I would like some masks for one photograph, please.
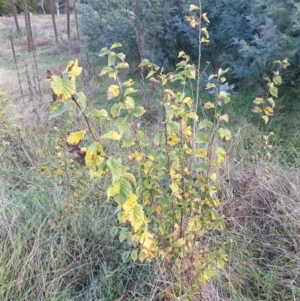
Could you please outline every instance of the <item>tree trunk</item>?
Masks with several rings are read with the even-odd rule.
[[[15,21],[16,29],[18,34],[21,34],[21,32],[18,21],[17,16],[16,8],[14,3],[13,0],[9,0],[10,2],[11,7],[13,15]]]
[[[55,4],[56,10],[58,17],[60,14],[59,5],[59,1],[57,0],[55,0]]]
[[[28,50],[30,53],[33,49],[33,41],[31,28],[30,19],[30,13],[27,8],[27,5],[26,0],[22,0],[23,7],[25,19],[26,30],[27,40]]]
[[[67,35],[69,41],[70,38],[70,9],[69,0],[66,0],[66,6],[67,22]]]
[[[49,0],[50,8],[50,10],[52,18],[53,27],[55,35],[56,43],[58,46],[58,37],[56,25],[54,10],[54,3],[53,1],[55,0]]]

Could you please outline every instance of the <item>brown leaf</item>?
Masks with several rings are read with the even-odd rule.
[[[184,257],[182,260],[182,265],[185,270],[189,270],[192,266],[192,263],[189,257]]]
[[[171,301],[175,300],[175,297],[173,293],[172,292],[170,287],[169,287],[165,289],[164,293],[165,299]]]

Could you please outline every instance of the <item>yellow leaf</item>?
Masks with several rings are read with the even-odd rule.
[[[120,140],[122,136],[123,135],[121,135],[115,131],[109,131],[109,132],[101,136],[101,139],[107,139],[116,140]]]
[[[173,135],[169,138],[168,143],[169,145],[173,146],[179,143],[180,141],[181,140],[177,137],[179,136]]]
[[[229,120],[229,118],[228,114],[223,114],[225,115],[221,115],[220,118],[220,119],[225,121],[226,122],[230,121]]]
[[[267,115],[263,115],[262,118],[265,122],[265,124],[267,124],[269,120],[268,116]]]
[[[268,116],[272,116],[274,113],[273,109],[270,107],[265,107],[264,109],[264,113]]]
[[[208,18],[207,17],[207,13],[203,13],[202,16],[203,21],[208,24],[210,24],[210,22]]]
[[[253,102],[253,103],[258,105],[259,104],[263,104],[264,103],[264,99],[262,98],[256,98]]]
[[[84,130],[82,131],[71,133],[67,139],[67,145],[70,146],[74,146],[79,144],[82,140],[86,131]]]
[[[203,148],[199,148],[199,149],[195,151],[195,157],[206,158],[207,158],[207,149]]]
[[[191,4],[189,8],[189,11],[200,10],[200,7],[193,4]]]
[[[102,147],[98,142],[95,142],[89,146],[86,153],[85,158],[85,162],[88,167],[95,170],[104,160],[105,156],[105,154]]]
[[[212,173],[210,176],[210,178],[214,181],[218,180],[217,179],[217,177],[216,173]]]
[[[203,104],[203,109],[210,109],[215,107],[215,105],[211,102],[207,102]]]
[[[118,96],[120,92],[119,87],[116,85],[111,85],[110,87],[109,85],[108,92],[108,100],[112,100],[111,99]]]
[[[262,109],[258,107],[254,107],[252,110],[252,112],[257,113],[261,113],[262,111]]]
[[[186,17],[189,22],[191,26],[192,27],[194,28],[199,25],[199,21],[193,16],[188,16]]]
[[[207,40],[208,38],[209,40],[209,34],[206,28],[202,28],[201,30],[204,34]]]
[[[203,37],[202,37],[200,41],[200,42],[204,44],[208,44],[211,42],[209,40]]]

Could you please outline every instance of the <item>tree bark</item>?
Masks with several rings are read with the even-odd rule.
[[[18,21],[17,16],[16,8],[14,3],[13,0],[9,0],[10,2],[11,7],[15,23],[17,32],[19,34],[21,34],[21,32]]]
[[[55,35],[56,45],[58,45],[58,36],[57,31],[55,18],[54,7],[54,3],[53,1],[55,0],[49,0],[50,8],[50,10],[52,18],[53,27]]]
[[[31,28],[30,19],[30,12],[28,10],[26,0],[22,0],[23,7],[25,19],[26,30],[27,40],[28,50],[30,53],[33,49],[33,41]]]

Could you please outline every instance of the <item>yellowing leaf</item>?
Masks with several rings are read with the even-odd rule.
[[[262,98],[257,98],[252,102],[255,104],[260,105],[258,104],[263,104],[264,103],[264,99]]]
[[[200,7],[193,4],[191,4],[189,8],[189,11],[200,10]]]
[[[268,116],[272,116],[274,113],[273,109],[270,107],[265,107],[264,109],[264,113]]]
[[[202,28],[201,30],[204,34],[207,40],[208,38],[209,40],[209,34],[206,28]]]
[[[278,96],[278,88],[274,86],[272,87],[270,87],[270,91],[271,95],[277,98]]]
[[[104,109],[98,110],[100,109],[94,109],[92,113],[92,116],[96,117],[97,119],[104,120],[110,120],[110,116],[109,118],[107,111]]]
[[[119,87],[116,85],[111,85],[110,87],[109,85],[108,92],[108,100],[112,100],[111,99],[118,96],[120,92]]]
[[[202,16],[203,21],[208,24],[210,23],[209,19],[207,17],[207,13],[203,13]]]
[[[273,97],[272,99],[271,97],[267,99],[268,101],[271,105],[274,110],[275,104],[275,100],[274,102]]]
[[[93,142],[88,148],[85,157],[85,162],[88,167],[94,170],[98,168],[96,167],[101,164],[104,160],[105,156],[105,154],[102,147],[98,142]]]
[[[228,114],[223,114],[225,115],[222,115],[218,118],[221,118],[219,119],[224,121],[227,122],[229,121],[229,117]]]
[[[101,139],[107,139],[116,140],[120,140],[122,137],[122,135],[121,135],[115,131],[109,131],[109,132],[101,136]]]
[[[78,145],[82,140],[84,137],[84,135],[86,131],[84,129],[83,131],[75,132],[69,135],[69,137],[67,139],[67,145],[70,146]]]
[[[200,42],[204,44],[208,44],[211,42],[209,40],[203,37],[202,37],[200,41]]]
[[[252,112],[257,113],[261,113],[262,111],[263,110],[259,107],[254,107],[252,110]]]
[[[199,21],[193,16],[187,16],[186,18],[190,24],[192,28],[193,27],[194,28],[199,25]]]
[[[274,77],[273,80],[274,84],[279,85],[282,83],[281,77],[278,75]]]
[[[230,130],[223,128],[219,128],[216,132],[222,140],[227,141],[231,139],[231,134]]]
[[[179,137],[176,135],[171,135],[170,139],[169,137],[168,144],[172,146],[173,146],[179,143],[180,141]]]
[[[62,79],[58,76],[53,76],[53,80],[51,84],[51,88],[52,88],[54,93],[56,94],[57,98],[59,98],[59,96],[62,96],[64,100],[70,99],[75,92],[75,85],[71,82],[67,80]]]
[[[207,149],[203,148],[200,148],[196,150],[195,153],[195,157],[203,158],[207,158]]]
[[[75,83],[75,77],[80,75],[81,71],[82,71],[82,67],[78,67],[78,59],[69,62],[64,72],[65,73],[67,73],[70,78],[71,81],[74,85]]]
[[[265,124],[267,124],[269,120],[268,116],[267,115],[263,115],[262,118],[265,122]]]
[[[210,109],[215,107],[215,105],[211,102],[207,102],[203,104],[203,108],[206,109]]]

